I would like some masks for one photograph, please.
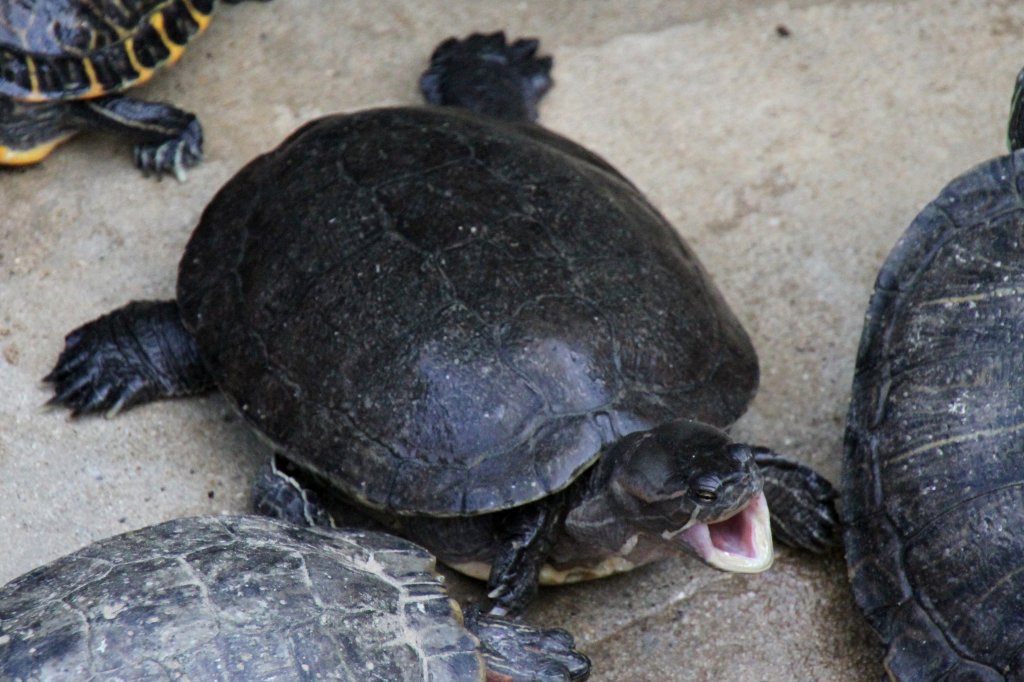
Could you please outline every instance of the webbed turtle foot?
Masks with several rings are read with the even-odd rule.
[[[472,606],[465,609],[465,627],[479,639],[488,672],[487,677],[488,682],[558,682],[586,680],[590,673],[591,663],[587,657],[576,650],[573,638],[567,631],[560,629],[544,629],[513,622],[504,618],[481,613],[478,607]]]
[[[75,415],[105,411],[109,417],[122,410],[157,398],[198,393],[212,387],[212,381],[201,362],[194,341],[182,325],[176,303],[146,301],[131,303],[78,328],[65,338],[65,346],[54,368],[43,380],[53,385],[54,395],[46,404],[66,406]]]
[[[753,447],[755,459],[764,477],[764,490],[771,516],[771,524],[773,537],[789,546],[821,554],[839,543],[839,518],[835,503],[837,493],[831,483],[811,468],[783,457],[766,448]]]
[[[135,165],[147,176],[152,175],[159,177],[168,173],[173,174],[178,181],[185,181],[187,176],[186,170],[198,164],[203,155],[203,137],[201,125],[195,117],[190,115],[191,119],[176,136],[161,141],[137,143],[134,148]]]
[[[550,74],[553,62],[551,57],[535,57],[540,42],[534,39],[519,39],[509,45],[503,32],[490,34],[473,34],[461,41],[452,37],[441,43],[434,51],[429,69],[420,77],[420,88],[428,103],[462,107],[481,114],[511,120],[537,120],[537,103],[553,84]]]

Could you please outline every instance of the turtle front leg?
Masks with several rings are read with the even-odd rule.
[[[185,180],[187,168],[194,166],[203,158],[203,136],[200,124],[194,115],[163,103],[143,101],[120,95],[115,95],[94,99],[74,102],[75,113],[82,126],[101,129],[128,137],[136,142],[134,152],[136,165],[147,175],[161,176],[166,173],[173,173],[179,181]]]
[[[822,476],[807,466],[788,459],[764,447],[753,447],[754,459],[764,477],[764,491],[771,517],[772,535],[788,546],[821,554],[839,542],[839,519],[835,504],[837,493],[831,484]]]
[[[43,380],[53,385],[55,395],[47,404],[67,406],[74,415],[104,411],[110,417],[123,409],[161,398],[191,395],[210,390],[214,384],[201,360],[194,340],[182,324],[176,301],[142,301],[129,304],[80,327],[68,335],[56,366]]]
[[[301,483],[292,472],[286,470],[282,461],[275,455],[261,468],[253,485],[252,500],[253,509],[259,514],[305,527],[335,527],[335,523],[331,515],[320,501],[315,491]]]
[[[464,623],[467,629],[475,635],[480,642],[481,653],[487,666],[487,682],[558,682],[586,680],[590,675],[591,662],[585,655],[575,650],[575,643],[571,634],[562,629],[544,629],[513,622],[501,617],[481,613],[477,607],[472,606],[465,609]]]
[[[496,616],[519,616],[537,594],[540,570],[554,543],[556,531],[563,519],[566,511],[565,495],[554,495],[525,506],[506,512],[496,526],[501,529],[502,535],[497,539],[499,548],[493,559],[487,587],[489,597],[493,602],[489,614]]]

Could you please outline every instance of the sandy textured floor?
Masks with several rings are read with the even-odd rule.
[[[179,515],[246,509],[249,477],[266,452],[217,397],[152,405],[112,419],[68,420],[63,413],[39,410],[48,395],[39,380],[50,368],[69,329],[132,298],[170,298],[177,259],[202,208],[224,180],[303,121],[326,112],[417,101],[416,80],[433,46],[446,36],[485,28],[538,36],[555,60],[556,85],[541,109],[544,123],[601,153],[635,181],[695,248],[755,340],[763,365],[762,391],[736,433],[813,463],[834,480],[838,479],[844,414],[863,311],[878,264],[915,213],[954,175],[1004,150],[1004,125],[1012,82],[1021,62],[1024,9],[1014,2],[795,3],[667,1],[381,2],[374,0],[281,0],[222,8],[210,30],[182,62],[139,94],[195,110],[205,124],[207,160],[183,183],[145,179],[131,166],[129,145],[100,135],[82,135],[37,168],[0,176],[0,582],[95,539]],[[873,637],[854,610],[839,553],[824,560],[782,551],[772,572],[756,576],[725,575],[683,558],[589,585],[545,591],[531,618],[571,628],[595,665],[594,680],[877,680],[881,670]]]

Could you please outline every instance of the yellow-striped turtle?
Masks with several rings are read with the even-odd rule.
[[[149,80],[156,71],[179,60],[189,42],[207,27],[217,0],[0,0],[0,165],[26,165],[41,161],[59,144],[81,129],[100,129],[128,136],[135,141],[135,162],[144,173],[160,175],[171,171],[181,180],[186,170],[202,158],[202,129],[195,116],[167,104],[135,100],[119,93]],[[241,0],[223,0],[234,4]]]

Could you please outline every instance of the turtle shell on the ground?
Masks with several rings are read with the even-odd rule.
[[[91,98],[119,91],[146,82],[156,70],[179,59],[189,41],[206,28],[216,0],[101,0],[0,0],[0,95],[28,102]]]
[[[445,107],[381,109],[328,117],[309,124],[235,176],[209,204],[180,263],[177,297],[181,314],[216,382],[252,424],[288,455],[366,505],[395,512],[446,515],[483,513],[525,504],[563,489],[596,460],[603,446],[630,432],[686,417],[725,428],[743,413],[757,386],[757,359],[748,337],[691,250],[634,186],[592,152],[533,124],[501,122]]]
[[[343,679],[388,682],[407,680],[484,680],[485,670],[475,639],[462,627],[461,614],[434,572],[434,557],[414,544],[380,532],[306,529],[259,517],[208,517],[175,520],[103,540],[28,573],[0,588],[0,679],[247,680]]]
[[[914,220],[883,265],[872,297],[859,350],[846,437],[843,490],[847,560],[857,602],[888,646],[886,668],[899,680],[1024,680],[1024,458],[1024,155],[1017,153],[983,163],[952,182]]]

